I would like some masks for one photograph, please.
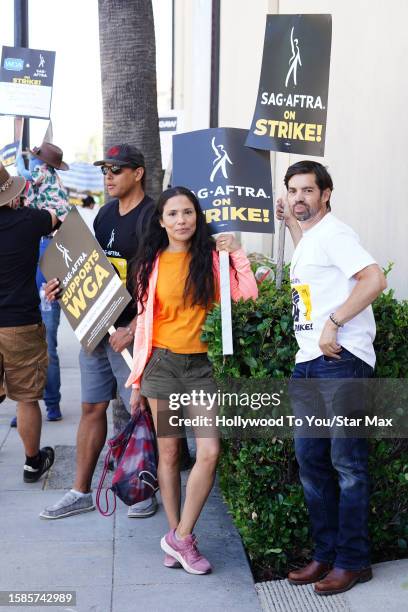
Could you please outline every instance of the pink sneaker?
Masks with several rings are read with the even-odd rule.
[[[211,572],[211,566],[207,559],[198,551],[197,545],[197,541],[194,535],[190,535],[182,540],[178,540],[175,535],[175,530],[173,529],[166,534],[161,540],[161,547],[163,551],[181,563],[182,567],[189,573],[196,574],[206,574]]]
[[[164,559],[163,563],[165,567],[173,569],[176,568],[180,568],[181,566],[181,564],[173,557],[167,554],[166,553]]]

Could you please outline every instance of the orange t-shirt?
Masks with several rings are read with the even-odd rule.
[[[173,352],[182,354],[207,352],[207,344],[200,340],[203,325],[208,311],[204,307],[197,305],[193,306],[185,305],[183,295],[186,280],[188,275],[190,259],[190,255],[185,252],[163,252],[159,257],[159,265],[155,299],[152,347],[167,348]]]

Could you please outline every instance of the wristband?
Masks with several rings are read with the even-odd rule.
[[[134,389],[139,389],[140,387],[140,385],[136,383],[132,383],[131,388]]]
[[[334,317],[334,313],[331,313],[329,316],[329,318],[333,324],[334,324],[339,328],[345,327],[343,326],[345,325],[341,323]]]

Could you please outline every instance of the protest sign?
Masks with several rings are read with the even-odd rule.
[[[173,137],[173,185],[181,185],[189,188],[196,194],[213,234],[228,231],[267,233],[274,233],[274,222],[271,172],[269,154],[263,151],[255,150],[245,146],[246,130],[231,128],[217,128],[180,134]]]
[[[331,15],[267,15],[262,65],[258,95],[254,114],[246,145],[250,147],[303,155],[324,156],[330,63],[332,26]]]
[[[236,231],[266,233],[274,233],[274,222],[271,171],[269,153],[245,147],[246,130],[231,128],[216,128],[177,135],[173,137],[173,185],[180,185],[190,188],[196,195],[199,200],[212,234]],[[223,355],[233,354],[229,265],[229,257],[227,251],[220,251],[220,283]]]
[[[15,165],[17,156],[20,146],[20,142],[16,141],[7,145],[0,149],[0,160],[6,168]]]
[[[171,162],[172,150],[172,136],[183,131],[183,111],[170,110],[166,112],[159,113],[159,125],[160,143],[161,151],[162,169],[166,170]]]
[[[13,47],[3,46],[0,73],[0,114],[48,119],[50,115],[55,58],[55,52],[51,51],[37,50],[19,47]]]
[[[46,279],[59,278],[62,290],[60,304],[72,328],[84,348],[89,352],[94,349],[131,300],[130,296],[115,270],[108,260],[105,254],[81,217],[77,209],[73,207],[48,247],[40,262],[40,268]]]

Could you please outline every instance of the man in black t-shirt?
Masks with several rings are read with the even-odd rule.
[[[40,448],[41,423],[42,419],[38,400],[42,399],[47,373],[47,347],[45,337],[45,328],[42,322],[39,307],[39,299],[36,283],[36,271],[41,237],[50,233],[57,222],[56,216],[48,211],[25,208],[17,208],[19,197],[25,186],[25,180],[20,177],[11,177],[0,162],[0,386],[4,386],[6,394],[10,399],[17,401],[18,419],[18,431],[23,442],[26,458],[23,473],[24,482],[30,483],[35,482],[50,468],[54,460],[54,450],[50,447]]]
[[[54,505],[46,508],[40,515],[41,519],[57,519],[95,509],[91,491],[91,483],[97,461],[105,443],[107,431],[106,411],[110,400],[116,398],[116,389],[129,412],[129,403],[131,390],[124,387],[129,373],[129,369],[120,352],[127,348],[132,350],[136,320],[136,306],[132,300],[116,322],[116,332],[110,337],[106,336],[90,355],[81,348],[80,355],[82,405],[82,414],[77,437],[77,471],[73,488]],[[109,148],[105,160],[94,163],[100,166],[105,177],[107,191],[114,199],[101,208],[94,222],[95,237],[132,295],[130,264],[153,211],[153,200],[144,194],[145,172],[145,162],[142,154],[136,147],[125,144]],[[138,508],[130,508],[129,516],[136,517],[153,515],[158,507],[154,498]],[[58,291],[59,283],[48,283],[47,294],[53,297]]]

